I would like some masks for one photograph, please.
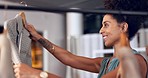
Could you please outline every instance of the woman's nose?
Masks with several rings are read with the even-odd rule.
[[[102,26],[99,32],[101,35],[104,31],[104,30]]]

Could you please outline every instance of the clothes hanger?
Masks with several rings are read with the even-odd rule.
[[[22,18],[23,26],[25,26],[27,24],[26,17],[24,12],[21,12],[17,15],[20,15]]]
[[[27,23],[26,19],[25,12],[21,11],[23,12],[21,12],[17,15],[20,15],[22,18],[23,25],[24,27]],[[20,5],[21,4],[25,6],[28,6],[26,2],[24,1],[20,1]]]

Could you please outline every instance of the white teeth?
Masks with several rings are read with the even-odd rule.
[[[103,39],[106,39],[108,37],[104,36]]]

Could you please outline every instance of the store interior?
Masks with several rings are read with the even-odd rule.
[[[148,17],[148,12],[142,11],[127,11],[109,10],[105,10],[103,4],[103,0],[0,0],[0,26],[3,26],[5,21],[15,17],[18,13],[23,12],[25,13],[27,22],[28,22],[34,25],[38,32],[43,36],[55,44],[74,53],[75,54],[82,56],[91,57],[97,57],[112,56],[113,52],[112,47],[108,48],[105,47],[102,40],[101,41],[102,37],[98,34],[101,27],[101,23],[102,19],[104,13],[108,13],[133,15],[137,15],[146,16],[146,20],[145,21],[136,35],[131,42],[132,48],[134,48],[143,54],[145,58],[147,58],[146,49],[148,45]],[[77,78],[77,74],[81,76],[78,78],[96,78],[97,76],[94,72],[92,75],[92,73],[81,71],[77,71],[77,69],[73,69],[63,64],[52,55],[38,43],[33,41],[32,40],[31,47],[32,67],[38,69],[44,70],[60,76],[63,78]],[[81,51],[80,47],[84,49],[85,53],[79,52]],[[84,38],[83,42],[78,41],[82,38]],[[78,45],[81,43],[86,43],[82,46]],[[101,44],[95,44],[97,43],[92,41],[96,41]],[[83,46],[87,44],[90,46]],[[87,48],[91,46],[95,46],[93,47],[89,48]],[[100,47],[94,47],[98,45]]]

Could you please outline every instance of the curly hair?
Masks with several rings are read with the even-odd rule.
[[[104,0],[104,3],[105,9],[110,10],[115,10],[130,11],[143,11],[148,12],[148,1],[146,0]],[[138,15],[127,15],[115,14],[111,14],[117,21],[119,23],[123,22],[127,22],[128,24],[128,39],[129,37],[130,41],[140,28],[142,22],[145,22],[143,21],[147,18],[146,17]]]

